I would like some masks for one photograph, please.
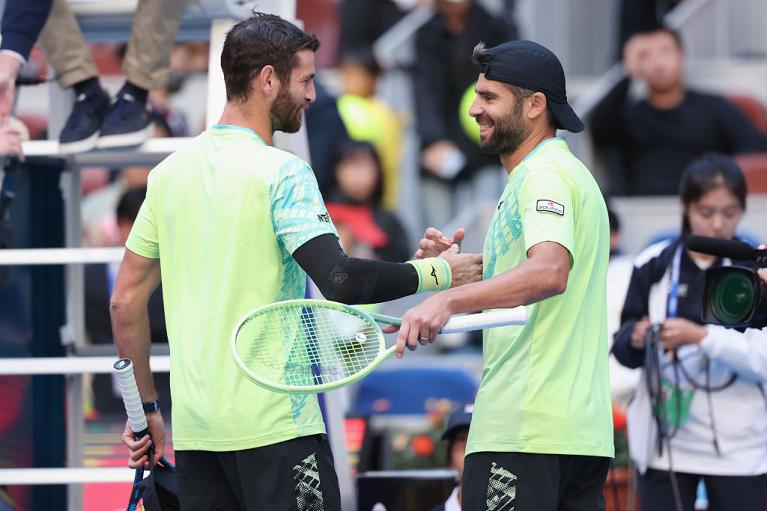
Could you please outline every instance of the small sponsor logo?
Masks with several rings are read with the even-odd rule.
[[[323,214],[317,214],[317,217],[320,222],[330,223],[331,221],[329,214],[325,213],[321,213]]]
[[[497,206],[497,210],[501,210],[500,209],[504,202],[502,199],[498,204]]]
[[[554,213],[563,216],[565,209],[563,205],[554,201],[542,199],[537,201],[536,206],[536,211],[549,212]]]
[[[435,267],[432,264],[432,270],[430,275],[435,278],[435,285],[439,286],[438,278],[437,276]]]

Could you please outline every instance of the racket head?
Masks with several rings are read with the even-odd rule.
[[[358,380],[368,374],[383,360],[394,352],[394,348],[386,349],[384,335],[374,319],[363,311],[340,303],[323,300],[302,299],[278,302],[254,309],[243,316],[234,327],[231,338],[232,355],[240,371],[251,381],[267,389],[284,393],[316,393],[334,389]]]

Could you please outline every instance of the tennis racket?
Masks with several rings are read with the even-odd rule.
[[[322,300],[288,300],[258,308],[244,315],[234,328],[231,339],[232,354],[238,367],[247,378],[266,389],[284,393],[314,393],[335,389],[361,379],[396,352],[396,346],[387,347],[383,333],[378,324],[400,325],[400,318],[365,312],[344,304]],[[525,324],[528,316],[524,307],[453,317],[439,333],[455,333],[504,326]]]
[[[135,380],[132,361],[126,358],[122,358],[113,365],[114,374],[116,375],[127,415],[129,428],[134,432],[134,438],[137,440],[148,434],[148,427],[141,400]],[[141,498],[139,484],[143,479],[144,471],[143,467],[138,467],[135,471],[134,480],[127,511],[133,511],[137,509]],[[154,455],[154,447],[150,445],[149,454],[150,463]]]

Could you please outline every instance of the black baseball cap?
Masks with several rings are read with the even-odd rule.
[[[473,404],[458,405],[452,410],[448,418],[445,430],[440,438],[443,440],[450,440],[457,432],[461,427],[469,427],[470,425],[473,409]]]
[[[557,122],[557,127],[573,132],[580,132],[585,128],[583,123],[567,102],[564,70],[556,55],[540,44],[527,40],[517,40],[504,43],[489,49],[491,57],[489,61],[479,64],[480,71],[487,79],[504,82],[537,92],[541,92],[546,96],[548,104]]]

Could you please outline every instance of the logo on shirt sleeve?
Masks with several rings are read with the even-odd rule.
[[[330,223],[331,221],[329,214],[325,213],[321,214],[317,214],[317,219],[321,222]]]
[[[542,200],[537,200],[536,207],[536,211],[550,212],[564,217],[564,205],[550,200],[540,199]]]

